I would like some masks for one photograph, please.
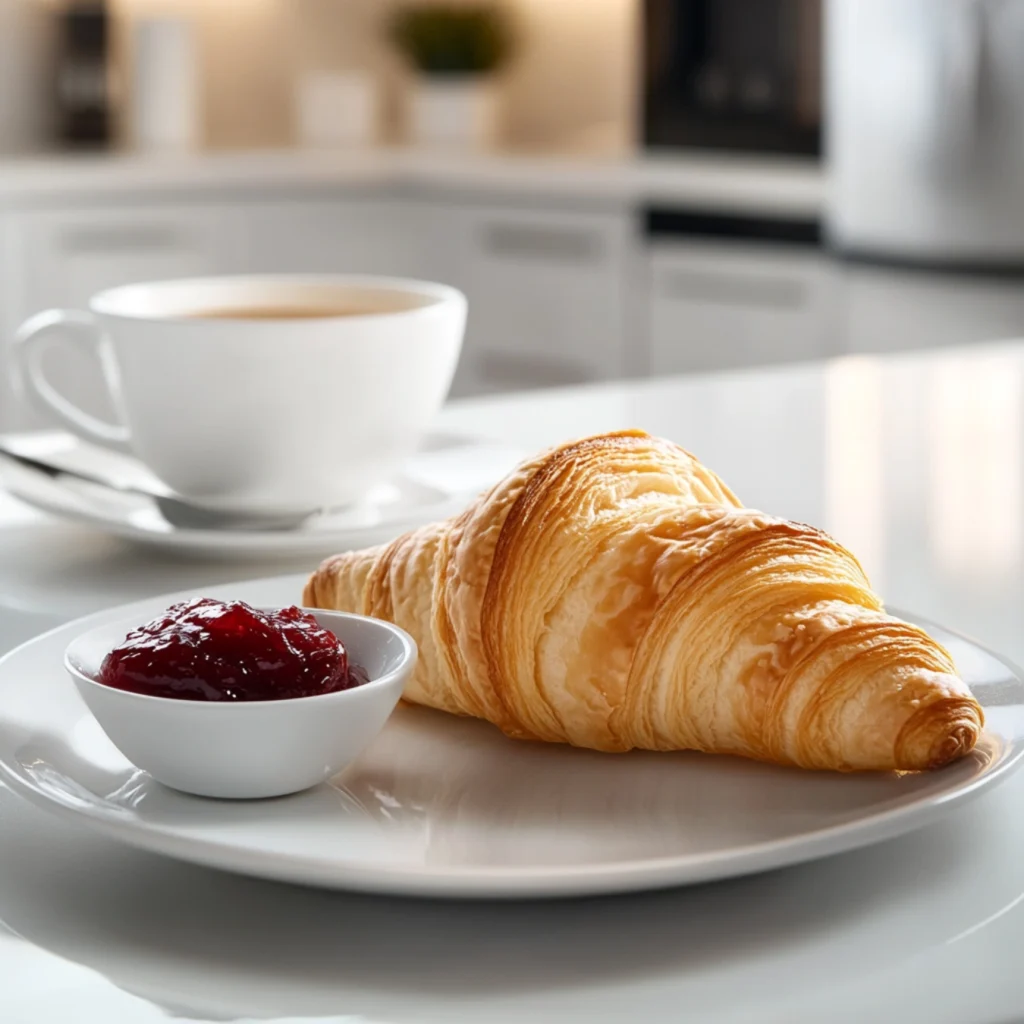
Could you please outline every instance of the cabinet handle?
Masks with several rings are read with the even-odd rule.
[[[662,293],[669,297],[694,302],[726,306],[752,306],[785,309],[800,308],[806,301],[807,287],[801,282],[793,279],[763,278],[751,276],[726,275],[696,270],[680,271],[666,273],[662,279]]]
[[[592,232],[577,229],[509,224],[490,224],[483,229],[483,247],[492,255],[501,258],[520,258],[580,263],[598,261],[603,255],[603,240]]]
[[[136,251],[145,250],[164,250],[182,247],[188,243],[180,231],[168,226],[142,226],[110,227],[106,226],[77,228],[63,232],[60,245],[63,251],[74,254]]]

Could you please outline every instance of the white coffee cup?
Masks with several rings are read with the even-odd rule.
[[[390,476],[411,453],[446,396],[460,352],[466,317],[466,298],[453,287],[411,280],[349,276],[253,276],[193,279],[128,285],[101,292],[91,299],[88,311],[50,310],[29,318],[16,335],[13,364],[16,385],[52,420],[90,442],[133,453],[178,495],[209,508],[272,515],[350,504]],[[48,382],[43,368],[46,350],[74,342],[86,345],[98,354],[120,423],[105,423],[74,405]]]

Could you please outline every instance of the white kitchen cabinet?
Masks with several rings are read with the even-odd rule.
[[[626,343],[629,305],[628,294],[634,250],[632,219],[627,210],[579,211],[512,206],[469,205],[442,207],[433,207],[433,243],[428,244],[438,276],[465,290],[470,304],[465,346],[452,393],[457,395],[608,379],[621,376],[627,368]]]
[[[230,196],[217,193],[188,204],[172,203],[157,195],[147,201],[110,202],[94,206],[41,208],[0,216],[0,240],[6,272],[0,292],[0,311],[6,340],[26,317],[48,307],[84,307],[91,295],[105,288],[134,281],[224,273],[318,273],[345,272],[422,277],[446,281],[453,279],[452,215],[435,205],[393,195],[317,190],[309,192]],[[73,401],[104,418],[112,415],[97,363],[86,352],[69,347],[53,353],[48,368],[55,385]],[[7,383],[6,344],[0,348],[0,429],[38,425],[40,418],[14,400]]]
[[[664,374],[732,368],[817,358],[833,354],[837,347],[836,332],[839,316],[835,271],[832,262],[817,249],[784,245],[694,240],[652,242],[648,251],[648,309],[649,365],[651,373]]]
[[[18,293],[25,313],[55,305],[81,306],[98,290],[131,282],[218,272],[239,264],[233,208],[223,203],[185,205],[153,203],[28,212],[15,216],[13,224],[20,256]]]
[[[336,272],[407,276],[423,275],[424,270],[422,252],[417,243],[418,204],[371,194],[361,195],[325,194],[311,197],[293,196],[258,202],[247,202],[239,208],[241,240],[245,270],[258,273],[291,272],[327,273]]]
[[[545,200],[533,195],[495,197],[437,187],[316,186],[228,191],[224,187],[106,197],[96,202],[57,200],[0,212],[0,326],[7,341],[24,318],[48,306],[82,306],[97,290],[132,281],[219,273],[346,272],[422,277],[463,288],[471,302],[465,346],[453,389],[454,396],[609,379],[625,375],[691,372],[812,359],[850,352],[885,352],[1024,335],[1024,293],[1016,282],[961,275],[911,272],[844,262],[809,244],[700,235],[700,225],[639,239],[639,213],[626,204]],[[96,362],[70,348],[54,359],[53,379],[70,397],[98,415],[110,415]],[[0,345],[0,429],[38,424],[40,420],[14,402],[6,382],[5,345]]]
[[[241,270],[233,208],[226,204],[168,204],[153,202],[28,211],[9,215],[4,222],[8,231],[7,290],[9,305],[5,312],[7,338],[23,319],[49,306],[84,308],[90,296],[103,289],[131,282]],[[75,402],[98,415],[110,417],[111,413],[97,363],[85,351],[68,346],[52,353],[48,370],[55,386]],[[14,407],[8,391],[3,427],[38,425],[39,419],[27,409]]]
[[[843,318],[842,351],[854,353],[879,353],[928,348],[1024,337],[1024,290],[1019,279],[1001,279],[987,276],[918,271],[849,263],[841,269]]]

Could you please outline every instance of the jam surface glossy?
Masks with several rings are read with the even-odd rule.
[[[192,700],[228,702],[276,700],[318,695],[346,689],[368,682],[366,672],[350,664],[342,641],[296,606],[267,613],[240,601],[223,602],[207,598],[198,598],[170,607],[163,615],[129,633],[124,642],[105,657],[97,681],[113,687],[145,695]]]

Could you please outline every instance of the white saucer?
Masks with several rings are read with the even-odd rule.
[[[477,493],[497,480],[523,457],[522,452],[509,446],[466,438],[437,435],[427,438],[423,448],[407,465],[401,476],[370,493],[358,507],[311,517],[295,530],[187,530],[168,524],[149,499],[63,478],[56,481],[0,457],[0,485],[24,503],[60,518],[149,546],[217,559],[319,555],[366,546],[386,540],[411,527],[460,512]],[[91,473],[129,485],[160,487],[145,467],[135,459],[86,444],[64,431],[46,431],[3,436],[4,444],[13,450],[59,467]]]
[[[969,641],[928,626],[952,652],[988,717],[986,732],[974,754],[936,773],[839,775],[779,768],[733,758],[688,754],[603,755],[564,747],[509,741],[488,724],[402,706],[364,755],[330,783],[296,796],[251,803],[229,803],[184,796],[164,788],[125,761],[85,709],[62,667],[63,648],[79,633],[102,622],[133,615],[141,622],[184,595],[168,595],[88,617],[32,640],[0,661],[0,773],[13,789],[40,805],[139,847],[240,873],[327,887],[424,896],[499,897],[565,896],[651,889],[753,873],[875,843],[926,824],[1006,777],[1024,753],[1024,683],[1006,663]],[[294,575],[210,589],[210,596],[238,597],[263,606],[297,601],[305,577]]]

